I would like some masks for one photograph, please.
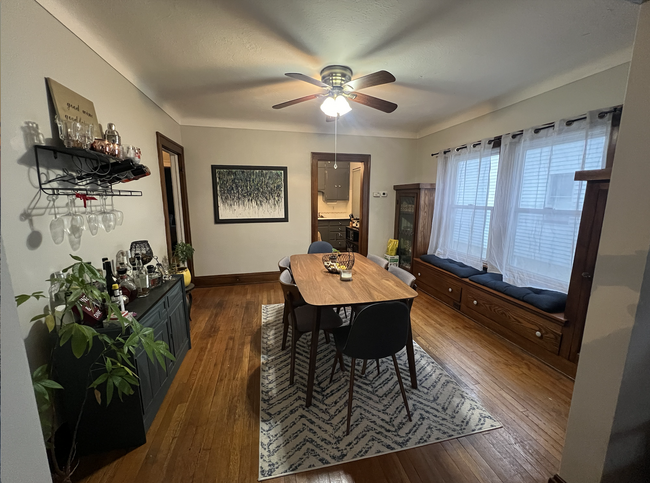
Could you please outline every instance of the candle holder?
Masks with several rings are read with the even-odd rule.
[[[351,281],[352,279],[352,270],[350,269],[342,269],[344,270],[340,270],[340,280],[343,281]]]

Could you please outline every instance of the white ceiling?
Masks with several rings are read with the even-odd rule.
[[[332,123],[326,123],[317,99],[280,110],[270,109],[274,104],[321,91],[317,87],[283,76],[287,72],[299,72],[319,79],[320,69],[329,64],[345,64],[355,72],[352,78],[388,69],[398,80],[392,84],[368,88],[362,92],[397,103],[399,108],[390,115],[355,103],[340,124],[340,133],[359,133],[414,137],[429,133],[436,124],[474,109],[493,109],[629,61],[639,5],[622,0],[190,0],[36,0],[181,124],[322,132],[332,132]]]

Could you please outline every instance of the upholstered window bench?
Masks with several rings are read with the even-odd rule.
[[[423,256],[414,260],[413,273],[416,277],[417,289],[437,299],[459,311],[474,321],[486,327],[563,372],[569,373],[565,360],[559,356],[559,352],[563,326],[567,323],[562,310],[550,313],[540,309],[531,304],[482,284],[486,283],[502,290],[514,290],[514,294],[522,298],[532,297],[536,303],[552,310],[559,308],[563,309],[566,297],[553,300],[554,292],[531,293],[520,288],[505,284],[494,275],[485,273],[451,260],[437,259]],[[437,266],[423,260],[423,258],[435,262]],[[477,283],[469,278],[482,282]]]

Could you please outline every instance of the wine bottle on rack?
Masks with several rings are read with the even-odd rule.
[[[125,183],[127,182],[136,180],[146,176],[150,176],[151,172],[147,166],[143,165],[136,165],[136,167],[125,176],[121,181]]]

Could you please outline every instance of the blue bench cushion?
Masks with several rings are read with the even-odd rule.
[[[465,264],[452,259],[438,257],[434,255],[423,255],[419,258],[424,261],[439,268],[454,274],[462,278],[468,278],[472,276],[481,274],[485,272],[476,269]]]
[[[519,287],[503,282],[501,274],[491,273],[486,273],[469,277],[470,281],[480,284],[499,292],[527,303],[546,312],[553,313],[563,312],[565,310],[567,294],[555,291],[541,289],[530,287]]]

